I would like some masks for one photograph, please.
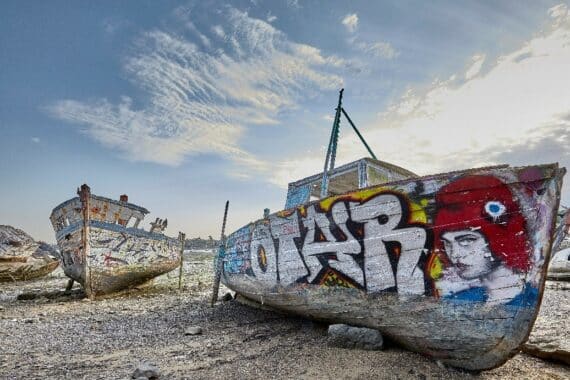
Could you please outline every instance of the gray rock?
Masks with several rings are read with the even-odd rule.
[[[197,326],[189,326],[191,327],[187,327],[184,331],[184,335],[188,336],[189,335],[193,336],[194,335],[201,335],[203,331],[201,327]]]
[[[142,361],[144,362],[139,363],[131,377],[133,379],[148,379],[150,380],[155,379],[159,379],[160,375],[160,372],[157,366],[147,361]]]
[[[226,292],[222,298],[222,301],[225,302],[231,301],[233,298],[232,294],[228,292],[227,294]]]
[[[379,350],[383,348],[383,338],[380,332],[377,330],[366,328],[355,327],[342,324],[334,324],[329,326],[328,331],[328,341],[329,345],[347,348],[357,348],[367,350]]]

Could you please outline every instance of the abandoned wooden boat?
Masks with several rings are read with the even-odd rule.
[[[78,191],[79,196],[62,203],[53,210],[50,218],[62,256],[62,263],[65,274],[82,285],[86,293],[90,298],[136,286],[144,283],[179,266],[181,261],[182,240],[166,236],[161,232],[167,227],[167,221],[159,219],[152,223],[149,232],[138,227],[140,223],[149,211],[144,208],[128,202],[127,195],[122,195],[119,201],[91,194],[89,186],[83,185]]]
[[[37,241],[23,231],[14,227],[5,225],[0,225],[0,282],[21,281],[37,278],[47,275],[57,268],[59,264],[58,255],[55,249],[46,243]]]
[[[375,159],[365,158],[337,168],[333,167],[339,113],[344,112],[339,101],[324,172],[289,184],[285,210],[271,214],[230,234],[219,255],[222,265],[222,282],[245,298],[284,311],[319,320],[375,328],[403,346],[452,366],[475,370],[489,369],[500,365],[517,352],[530,333],[542,299],[564,169],[555,164],[513,168],[506,165],[459,171],[436,175],[419,177],[404,169]]]

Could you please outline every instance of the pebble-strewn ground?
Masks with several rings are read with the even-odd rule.
[[[159,367],[162,379],[264,379],[279,378],[302,379],[520,379],[570,379],[570,368],[523,354],[517,355],[501,367],[478,375],[440,366],[420,355],[391,346],[382,351],[364,351],[331,347],[326,344],[326,326],[301,319],[249,308],[234,301],[220,303],[214,308],[209,307],[211,284],[211,255],[191,254],[185,268],[185,286],[182,292],[177,291],[178,273],[174,272],[157,280],[153,286],[98,301],[83,300],[77,287],[71,296],[37,298],[37,294],[65,289],[66,280],[59,270],[45,279],[27,283],[0,284],[0,378],[15,379],[128,379],[140,361],[148,359]],[[560,302],[568,302],[568,288],[547,287],[544,304],[554,308]],[[190,326],[199,326],[204,330],[201,335],[190,336],[183,333]],[[15,300],[20,293],[28,294],[27,300]]]

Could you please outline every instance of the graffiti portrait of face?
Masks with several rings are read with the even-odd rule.
[[[490,273],[497,265],[489,248],[487,240],[483,234],[477,231],[467,230],[462,230],[458,231],[449,231],[442,234],[441,238],[445,251],[451,262],[458,270],[459,276],[467,280],[473,279],[484,276]]]

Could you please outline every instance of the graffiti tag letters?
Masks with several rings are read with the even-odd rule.
[[[331,273],[331,269],[355,286],[373,292],[392,289],[401,294],[425,294],[425,271],[418,266],[426,245],[426,230],[417,224],[408,223],[409,213],[406,201],[391,193],[383,193],[362,202],[337,201],[327,210],[321,210],[318,204],[313,204],[304,209],[297,209],[289,215],[275,214],[264,220],[253,225],[251,229],[251,242],[249,249],[251,270],[250,274],[260,280],[287,286],[297,283],[323,283],[323,274]]]

